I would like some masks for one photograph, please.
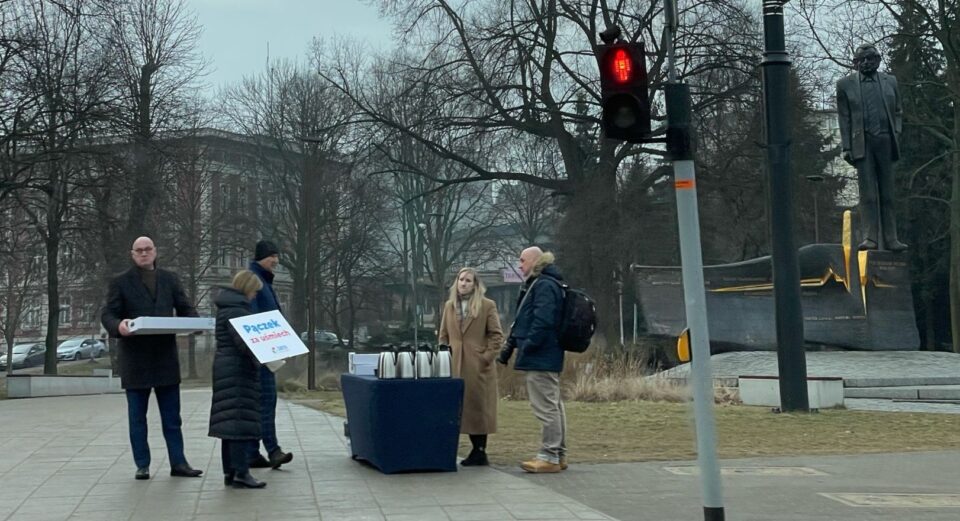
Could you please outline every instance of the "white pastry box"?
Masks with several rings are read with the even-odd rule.
[[[130,320],[129,325],[130,330],[133,335],[187,334],[203,331],[213,331],[215,327],[215,319],[211,317],[155,317],[145,316]]]
[[[348,353],[349,373],[357,375],[367,375],[371,376],[375,375],[374,370],[379,365],[379,354],[361,354],[353,352]]]

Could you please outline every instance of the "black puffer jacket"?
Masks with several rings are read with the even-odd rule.
[[[210,419],[209,436],[229,440],[246,440],[259,439],[261,435],[260,388],[258,363],[228,320],[250,314],[250,305],[243,294],[232,288],[222,288],[214,301],[217,307],[216,330],[217,347],[213,365],[213,393]]]

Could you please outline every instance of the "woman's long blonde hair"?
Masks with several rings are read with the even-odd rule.
[[[484,298],[486,289],[474,268],[464,267],[459,270],[450,287],[448,302],[452,304],[456,310],[459,301],[458,286],[458,280],[463,273],[470,273],[474,280],[474,290],[468,302],[468,307],[469,315],[473,317],[478,317],[481,311],[483,298]]]

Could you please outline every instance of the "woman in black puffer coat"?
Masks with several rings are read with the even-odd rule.
[[[231,485],[235,488],[262,488],[267,484],[253,478],[249,471],[249,456],[255,449],[261,434],[259,363],[228,320],[251,314],[250,300],[262,286],[260,279],[251,271],[241,271],[234,276],[232,287],[223,287],[215,299],[217,310],[215,330],[217,345],[213,366],[213,392],[210,419],[209,436],[221,439],[221,452],[226,485]]]

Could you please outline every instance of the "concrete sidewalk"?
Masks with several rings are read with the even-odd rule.
[[[490,468],[466,469],[453,473],[386,475],[350,459],[342,435],[342,420],[305,407],[281,402],[278,408],[278,435],[285,449],[295,452],[295,460],[280,471],[255,470],[257,477],[269,482],[265,490],[237,490],[224,488],[217,440],[206,436],[211,393],[207,390],[191,390],[181,393],[187,458],[193,466],[206,471],[202,479],[171,478],[155,405],[150,408],[151,481],[135,481],[127,434],[125,397],[121,394],[0,401],[0,521],[118,521],[187,520],[222,521],[320,519],[324,521],[397,520],[421,521],[442,520],[605,520],[609,517],[538,484]]]
[[[516,468],[472,468],[453,473],[386,475],[350,459],[342,437],[342,419],[282,401],[278,409],[279,437],[285,448],[295,452],[295,460],[281,471],[259,470],[254,473],[269,484],[265,490],[236,490],[223,488],[217,441],[206,436],[210,394],[207,390],[183,391],[183,410],[187,455],[192,465],[207,471],[202,479],[170,478],[155,406],[150,409],[152,480],[136,481],[127,437],[125,397],[109,395],[0,401],[0,521],[123,520],[401,520],[599,520],[686,521],[702,519],[699,484],[694,462],[576,465],[559,475],[525,475]],[[960,452],[832,457],[765,458],[722,462],[729,469],[723,479],[728,519],[765,521],[862,520],[960,520]]]
[[[960,451],[946,452],[814,457],[756,458],[721,461],[725,513],[728,520],[751,521],[958,521],[960,514]],[[553,476],[525,476],[529,481],[548,486],[557,492],[622,520],[681,521],[702,520],[701,486],[695,462],[685,461],[570,466],[568,472]],[[520,478],[523,472],[509,470]]]

